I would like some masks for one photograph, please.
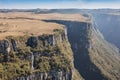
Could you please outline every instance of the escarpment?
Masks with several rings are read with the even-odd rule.
[[[54,32],[54,34],[45,34],[38,36],[20,36],[16,37],[10,36],[6,37],[4,40],[0,40],[0,79],[3,80],[73,80],[74,76],[73,74],[75,73],[73,64],[72,53],[65,30],[61,29],[56,29],[52,32]],[[79,78],[77,79],[79,80]]]
[[[119,80],[120,78],[119,76],[120,72],[120,56],[117,48],[106,41],[102,35],[97,28],[95,23],[93,22],[88,23],[88,22],[67,21],[53,20],[46,20],[44,21],[50,22],[54,22],[65,25],[67,29],[67,33],[70,44],[74,54],[74,63],[75,67],[79,72],[81,75],[85,80]]]
[[[120,78],[120,57],[118,49],[114,46],[107,42],[99,31],[96,27],[96,24],[89,19],[88,18],[86,22],[83,18],[78,17],[80,18],[74,19],[77,18],[73,16],[65,18],[62,14],[57,18],[57,15],[52,14],[52,18],[42,18],[46,20],[44,20],[33,18],[27,18],[21,19],[21,17],[16,18],[12,19],[10,18],[0,19],[7,24],[9,25],[2,25],[0,28],[1,28],[0,39],[0,80],[83,80],[83,78],[86,80],[119,80]],[[46,14],[44,17],[47,16],[51,16]],[[29,23],[29,27],[25,27],[23,26],[28,26]],[[52,19],[56,19],[57,20],[50,20]],[[60,27],[58,29],[57,26],[59,26]],[[84,20],[79,20],[79,19],[83,19]],[[8,30],[5,28],[9,28]],[[12,36],[7,36],[10,35]]]
[[[93,16],[94,17],[96,22],[98,26],[98,28],[101,32],[107,41],[108,41],[112,43],[118,47],[119,49],[120,47],[120,37],[118,35],[120,31],[120,26],[119,28],[120,24],[120,15],[118,15],[114,13],[113,14],[107,13],[101,13],[103,14],[98,13],[94,13]]]

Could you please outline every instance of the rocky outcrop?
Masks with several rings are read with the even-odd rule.
[[[11,41],[7,40],[1,40],[0,43],[0,53],[2,53],[7,54],[11,52],[9,51],[12,51],[17,52],[18,50],[17,46],[17,42],[13,39],[9,40]]]
[[[47,45],[54,46],[56,41],[55,40],[55,35],[51,35],[47,36],[44,35],[42,36],[37,37],[39,38],[39,40],[43,41],[43,46],[49,46]]]
[[[31,70],[34,70],[34,55],[31,51]]]
[[[10,45],[8,41],[6,40],[1,40],[0,43],[0,53],[7,54],[10,52]]]
[[[72,80],[73,78],[73,66],[72,66],[71,65],[71,61],[68,63],[67,60],[63,61],[61,65],[61,62],[55,62],[55,60],[60,59],[61,61],[65,59],[64,58],[65,54],[69,54],[66,52],[61,52],[59,47],[59,43],[63,49],[65,47],[67,51],[67,47],[63,46],[63,43],[68,44],[67,34],[66,30],[56,30],[55,29],[54,34],[46,34],[38,36],[33,36],[11,37],[11,36],[6,38],[5,40],[1,40],[0,43],[0,53],[2,53],[4,57],[2,57],[6,59],[1,62],[7,62],[11,65],[13,64],[17,65],[18,69],[16,67],[15,74],[17,73],[17,77],[13,77],[14,79],[12,80]],[[20,72],[19,70],[24,69],[24,67],[25,65],[26,67],[25,69],[29,69],[24,71],[26,72],[24,73]],[[24,64],[20,63],[16,64],[14,62],[18,63],[17,62],[17,60],[20,61],[18,60],[22,61],[23,59],[23,63],[25,62],[25,64]],[[49,61],[46,60],[46,63],[41,62],[42,59],[43,61],[45,57],[45,59],[49,59],[51,60]],[[50,67],[49,66],[51,67],[50,71],[47,71],[50,69],[46,68],[45,67],[45,71],[43,65],[44,66]],[[56,58],[54,59],[50,58],[52,57]],[[71,67],[70,69],[68,66],[71,66]],[[53,62],[51,61],[52,59],[53,61]],[[67,63],[68,65],[66,66]],[[59,67],[60,69],[57,68]],[[10,71],[10,68],[8,68],[9,69]],[[40,70],[38,69],[41,68]],[[7,72],[10,73],[9,71]],[[42,64],[43,66],[41,66]],[[29,68],[30,66],[30,70]],[[67,59],[67,56],[66,57]],[[48,63],[50,64],[47,64]],[[53,65],[50,65],[51,64]],[[44,71],[41,71],[42,70]]]
[[[24,76],[19,77],[15,79],[12,80],[71,80],[72,78],[72,71],[68,72],[60,71],[61,72],[51,71],[49,73],[45,73],[37,72],[30,75],[26,77]]]
[[[5,40],[1,40],[0,43],[0,53],[4,55],[4,59],[3,57],[2,61],[7,62],[10,60],[9,55],[10,49],[10,45],[9,41]]]
[[[13,39],[11,39],[11,42],[13,49],[14,52],[18,52],[17,42]]]
[[[37,47],[38,44],[37,39],[38,38],[31,36],[33,37],[31,37],[28,39],[26,44],[28,45],[26,46],[29,46],[33,48]]]

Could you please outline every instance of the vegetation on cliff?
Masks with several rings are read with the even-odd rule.
[[[72,53],[70,49],[70,47],[67,39],[61,40],[62,41],[61,43],[59,39],[63,39],[62,38],[61,34],[64,34],[62,30],[54,30],[55,34],[49,35],[50,34],[46,34],[36,37],[38,36],[31,36],[33,37],[27,36],[20,36],[16,37],[10,36],[5,39],[6,42],[7,40],[9,45],[6,46],[6,48],[4,46],[4,50],[8,50],[7,49],[10,48],[10,52],[2,53],[0,53],[0,79],[5,80],[16,78],[20,76],[27,76],[33,73],[34,72],[42,72],[59,71],[57,72],[62,71],[69,72],[72,68],[72,61],[70,60],[72,56]],[[3,47],[1,42],[0,48],[1,47]],[[34,61],[33,58],[32,57],[34,54]],[[31,69],[31,67],[34,67],[34,69]],[[8,43],[3,43],[4,45]],[[67,55],[71,55],[71,56],[67,56]],[[33,63],[32,64],[32,59],[33,61]],[[58,35],[57,33],[58,31]],[[56,39],[58,40],[55,40]],[[36,46],[33,46],[34,45]]]
[[[87,80],[119,80],[120,78],[120,57],[118,49],[114,46],[106,41],[97,28],[95,23],[93,22],[89,23],[85,22],[69,21],[51,20],[47,20],[47,22],[54,22],[59,23],[65,25],[66,25],[68,34],[68,38],[71,45],[72,51],[73,49],[74,57],[74,61],[75,67],[79,72],[84,79]]]

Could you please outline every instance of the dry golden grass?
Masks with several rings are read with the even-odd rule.
[[[34,20],[20,19],[0,19],[0,23],[2,24],[0,27],[0,38],[3,38],[7,36],[16,36],[20,35],[18,36],[25,35],[36,35],[47,34],[51,34],[52,33],[54,29],[59,28],[63,28],[59,26],[63,26],[58,24],[53,23],[49,23],[41,21]]]
[[[10,12],[8,13],[0,13],[0,17],[12,18],[21,17],[28,18],[39,19],[43,20],[42,19],[52,20],[50,19],[55,20],[53,19],[58,20],[68,20],[77,21],[86,22],[88,19],[85,17],[79,14],[60,14],[56,13],[44,14],[37,14],[26,12],[27,13],[23,12]]]
[[[25,12],[10,12],[8,13],[0,13],[0,39],[2,39],[6,37],[7,36],[15,36],[30,35],[35,35],[48,34],[52,34],[52,33],[54,29],[58,29],[58,28],[62,29],[61,25],[62,27],[63,25],[55,23],[45,22],[41,20],[68,20],[77,21],[81,21],[83,22],[87,20],[88,19],[84,17],[79,14],[59,14],[55,13],[47,14],[37,14]]]

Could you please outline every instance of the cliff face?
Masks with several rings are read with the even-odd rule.
[[[0,40],[0,79],[5,80],[82,80],[83,78],[86,80],[119,80],[120,78],[120,56],[117,48],[106,41],[102,35],[96,27],[96,24],[93,22],[84,22],[74,21],[54,20],[44,20],[47,22],[52,22],[61,24],[65,25],[64,30],[62,29],[57,29],[53,30],[54,34],[45,34],[38,36],[20,36],[16,37],[10,36],[6,37],[6,39],[2,40]],[[73,52],[75,54],[72,54],[72,50]],[[77,69],[76,71],[75,68]],[[77,71],[78,70],[79,74]]]
[[[96,22],[98,26],[97,25],[98,28],[101,32],[105,38],[105,39],[114,44],[119,48],[120,48],[120,36],[118,36],[118,35],[120,31],[120,15],[118,14],[117,16],[117,13],[112,13],[114,14],[110,13],[112,14],[108,13],[104,13],[106,12],[99,14],[101,13],[94,13],[93,16],[94,17]]]
[[[52,71],[48,73],[42,73],[40,72],[34,73],[26,77],[24,76],[19,77],[15,79],[12,80],[50,80],[48,79],[53,80],[71,80],[72,78],[72,73],[68,72],[70,73],[67,73],[63,71],[59,72],[56,71]]]
[[[74,57],[74,63],[75,67],[79,72],[85,80],[116,80],[120,79],[119,75],[120,73],[120,56],[117,48],[106,41],[102,35],[97,28],[95,23],[93,22],[89,23],[85,22],[69,21],[62,21],[50,20],[46,20],[49,22],[55,22],[57,23],[66,25],[67,30],[68,34],[68,38],[71,45],[72,51],[73,49]]]
[[[64,30],[55,29],[54,32],[54,34],[46,34],[39,36],[26,36],[14,37],[10,36],[3,40],[0,40],[0,73],[0,79],[3,80],[72,80],[73,78],[74,69],[72,56],[72,52],[69,45],[66,31]]]

